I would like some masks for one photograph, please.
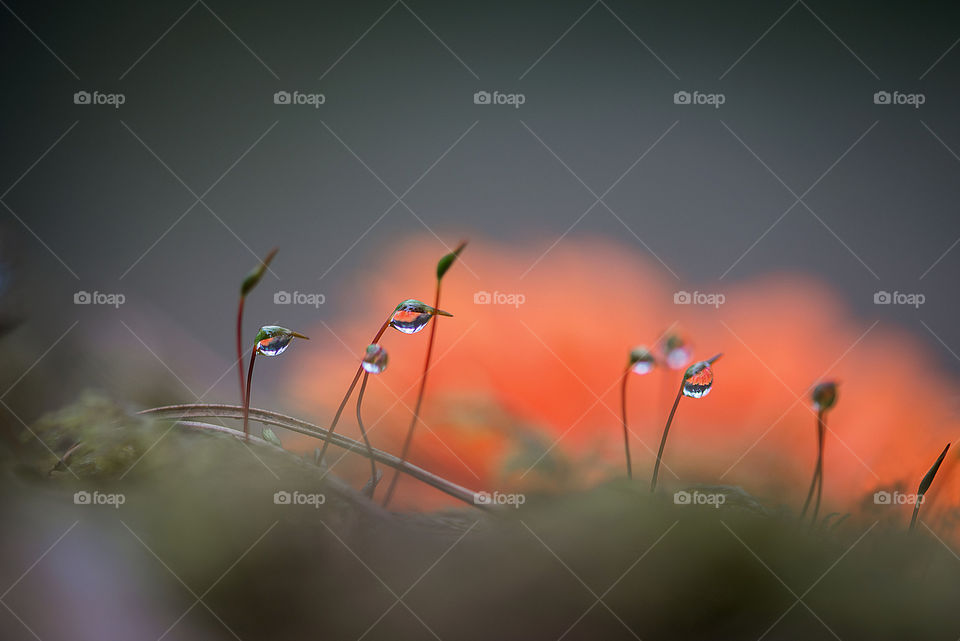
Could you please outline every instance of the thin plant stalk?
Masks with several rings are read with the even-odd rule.
[[[936,461],[923,478],[918,488],[917,497],[909,528],[912,531],[918,518],[919,510],[926,492],[932,483],[938,471],[941,464],[945,457],[950,446],[949,442],[943,450]]]
[[[656,488],[659,469],[669,430],[676,411],[683,394],[683,390],[685,377],[681,383],[666,423],[659,448],[652,476],[651,485],[651,492],[653,492]]]
[[[824,470],[824,450],[826,427],[824,412],[818,410],[818,449],[819,453],[818,458],[818,479],[817,496],[811,522],[811,526],[816,524],[822,497]]]
[[[197,404],[186,404],[141,410],[138,414],[165,420],[174,420],[185,426],[231,435],[243,439],[242,432],[227,427],[184,420],[204,417],[241,419],[244,411],[241,405]],[[406,474],[483,511],[491,508],[482,501],[478,501],[477,496],[484,496],[410,463],[403,463],[394,455],[375,449],[372,454],[381,464],[399,469]],[[341,435],[332,435],[324,428],[292,417],[261,409],[250,408],[250,414],[254,421],[279,426],[304,435],[324,440],[331,439],[336,446],[363,456],[370,456],[365,445]],[[249,441],[267,443],[253,435]]]
[[[632,480],[632,467],[629,440],[629,433],[627,423],[627,382],[634,363],[629,363],[622,376],[621,389],[621,408],[625,454],[628,479]]]
[[[342,414],[364,370],[361,363],[339,406],[329,429],[330,435],[334,432]],[[392,313],[383,324],[378,331],[371,342],[371,344],[378,343],[383,334],[389,326],[393,315]],[[326,440],[320,452],[318,459],[321,463],[324,460],[325,455],[330,444],[330,440]]]
[[[412,441],[415,428],[418,420],[426,386],[427,376],[432,355],[437,325],[437,320],[434,316],[431,324],[423,372],[411,422],[409,426],[401,451],[400,460],[406,461]],[[395,469],[383,501],[383,507],[387,507],[395,490],[399,477],[399,471]],[[433,309],[439,309],[440,299],[441,279],[437,278]]]
[[[236,323],[236,336],[237,368],[241,400],[245,399],[245,382],[243,368],[243,357],[242,336],[243,318],[246,296],[242,294],[239,299]]]
[[[365,390],[368,382],[369,372],[364,371],[363,378],[358,395],[356,407],[356,416],[360,431],[368,452],[371,466],[371,478],[370,483],[369,498],[372,498],[376,488],[377,480],[377,473],[375,461],[371,444],[361,417],[361,409]]]
[[[687,373],[693,366],[687,369],[682,376],[680,386],[665,425],[652,476],[650,492],[653,492],[656,488],[659,470],[668,433],[680,401],[683,396],[684,388],[687,381]],[[723,356],[722,352],[702,362],[707,364],[707,366],[711,365]]]
[[[241,285],[236,324],[236,349],[237,355],[236,359],[240,393],[242,402],[245,395],[245,386],[243,370],[243,342],[242,335],[243,319],[246,297],[257,285],[277,253],[279,249],[273,248],[264,258],[245,278]]]
[[[251,399],[251,392],[252,376],[258,349],[255,347],[252,352],[246,379],[246,389],[243,400],[244,402],[243,427],[244,436],[245,440],[249,441],[248,421],[249,417],[249,411]]]
[[[820,408],[817,413],[818,449],[817,459],[814,472],[808,492],[801,514],[800,519],[804,519],[814,494],[815,489],[822,483],[822,476],[823,442],[824,444],[823,433],[825,430],[825,425],[824,418],[825,408]]]
[[[418,421],[424,395],[436,334],[437,320],[434,316],[432,320],[424,366],[413,414],[402,448],[400,460],[405,462],[410,449],[415,428]],[[434,310],[439,310],[442,279],[467,245],[467,241],[463,241],[451,252],[443,256],[437,265],[435,294],[433,306]],[[394,473],[385,495],[383,505],[386,508],[391,500],[399,478],[399,471],[395,469]]]

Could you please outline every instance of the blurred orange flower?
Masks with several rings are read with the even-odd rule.
[[[869,510],[874,517],[909,521],[911,506],[875,506],[872,493],[879,490],[912,492],[944,445],[956,437],[957,419],[950,404],[956,381],[936,368],[931,354],[909,332],[855,316],[830,289],[806,276],[779,273],[739,284],[712,284],[726,299],[719,307],[673,303],[678,283],[657,264],[610,241],[566,239],[535,264],[543,247],[474,240],[444,279],[441,306],[455,318],[441,318],[422,416],[410,460],[470,488],[485,489],[580,487],[624,473],[617,384],[633,345],[656,343],[668,330],[680,332],[690,343],[694,360],[725,352],[715,367],[714,391],[704,399],[682,401],[665,453],[661,481],[668,488],[691,482],[738,484],[768,503],[800,507],[816,457],[815,414],[809,394],[821,378],[840,381],[837,404],[828,417],[823,513]],[[350,304],[350,314],[308,331],[319,354],[289,379],[297,401],[309,416],[331,416],[371,336],[400,300],[413,297],[432,304],[436,262],[446,250],[432,236],[395,244],[372,269],[358,275],[350,291],[364,293]],[[371,379],[364,405],[364,418],[375,446],[398,453],[411,415],[429,332],[406,336],[390,331],[381,341],[390,354],[390,368]],[[630,382],[629,412],[635,475],[641,480],[651,471],[664,419],[683,372],[662,368]],[[954,451],[952,447],[922,511],[922,518],[953,530],[960,498]],[[445,496],[405,478],[398,487],[395,508],[431,509],[448,503]],[[367,469],[358,457],[346,456],[337,465],[337,472],[360,485]],[[342,432],[357,436],[354,421],[343,421]]]

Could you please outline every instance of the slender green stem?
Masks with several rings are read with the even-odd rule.
[[[242,401],[245,395],[245,386],[243,368],[242,328],[242,324],[245,304],[245,295],[240,295],[237,313],[236,334],[237,367],[241,400]]]
[[[365,371],[358,395],[356,407],[356,416],[360,431],[368,452],[370,461],[371,469],[370,492],[369,497],[372,498],[377,484],[377,471],[373,451],[364,426],[361,415],[361,410],[363,399],[369,376],[369,372]]]
[[[632,365],[628,365],[622,377],[621,390],[621,405],[623,432],[627,471],[628,479],[632,479],[632,470],[627,421],[627,383]]]
[[[818,482],[820,478],[822,457],[822,445],[820,437],[820,426],[824,409],[819,409],[817,417],[818,451],[814,472],[808,492],[800,517],[803,520],[808,509]]]
[[[681,384],[666,423],[659,448],[653,472],[651,483],[651,493],[656,489],[658,473],[661,462],[664,449],[670,427],[679,403],[683,395],[683,385],[686,379],[682,379]]]
[[[358,369],[339,406],[329,429],[331,435],[335,430],[338,422],[361,375],[364,371],[361,364]],[[380,328],[370,343],[377,343],[389,325],[392,314],[390,315]],[[325,455],[330,444],[330,440],[326,440],[320,452],[318,460],[323,463]]]
[[[409,426],[401,452],[400,459],[405,462],[408,456],[414,432],[419,416],[424,395],[435,338],[437,325],[437,319],[435,315],[432,320],[423,372],[421,377],[419,390],[411,422]],[[399,471],[395,470],[383,501],[383,507],[387,507],[394,493],[399,477]],[[439,309],[440,300],[441,278],[437,278],[433,309]]]
[[[243,401],[244,405],[243,425],[244,439],[249,440],[248,424],[251,393],[252,376],[256,357],[258,351],[255,345],[251,356],[246,382],[246,390]]]

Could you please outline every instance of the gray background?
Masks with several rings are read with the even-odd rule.
[[[955,8],[931,3],[678,3],[572,2],[222,3],[4,3],[0,11],[4,98],[0,107],[0,182],[5,316],[30,321],[5,339],[22,364],[10,373],[11,381],[65,334],[39,367],[62,378],[43,403],[70,397],[84,386],[122,387],[125,361],[136,361],[166,376],[146,346],[193,388],[204,391],[232,360],[235,283],[257,256],[280,244],[283,254],[264,290],[317,291],[328,296],[319,317],[332,321],[345,307],[344,281],[394,238],[431,232],[450,242],[465,236],[549,245],[559,238],[601,234],[659,258],[677,276],[678,289],[710,291],[772,271],[805,271],[830,281],[863,318],[902,325],[928,342],[946,367],[959,372],[960,329],[953,282],[960,259],[958,197],[960,125],[957,120],[960,22]],[[877,289],[924,293],[927,302],[920,309],[872,304]],[[122,310],[72,305],[76,290],[124,293]],[[272,103],[276,90],[324,93],[320,109]],[[124,93],[122,108],[73,104],[78,90]],[[673,104],[678,90],[724,93],[722,108]],[[473,104],[477,90],[525,94],[522,108]],[[923,107],[873,104],[878,90],[925,94]],[[289,308],[289,326],[313,324],[314,308]],[[581,216],[639,157],[650,151],[603,199],[606,203]],[[443,159],[404,198],[404,203],[383,214],[441,155]],[[209,396],[234,394],[232,373]],[[269,300],[257,300],[250,317],[270,308]]]

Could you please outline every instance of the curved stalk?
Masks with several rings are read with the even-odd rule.
[[[621,404],[622,420],[624,444],[628,479],[632,479],[632,469],[629,439],[629,433],[627,423],[627,383],[632,365],[628,365],[622,376],[621,391]]]
[[[662,460],[662,456],[670,427],[679,403],[683,394],[683,386],[686,379],[682,379],[681,384],[666,423],[659,448],[656,461],[653,472],[651,483],[651,493],[655,490],[657,482],[659,468]]]
[[[816,488],[821,477],[823,448],[822,440],[820,436],[820,426],[823,421],[824,409],[818,409],[817,418],[818,442],[818,453],[814,472],[808,492],[800,517],[801,521],[804,519]]]
[[[363,378],[359,392],[356,407],[356,416],[363,440],[367,448],[369,456],[371,468],[371,478],[370,483],[369,498],[372,498],[376,488],[377,482],[377,473],[375,460],[369,439],[361,417],[361,410],[364,393],[366,388],[369,376],[369,372],[364,372]]]
[[[244,398],[243,430],[245,439],[249,440],[248,422],[251,393],[252,376],[256,357],[258,351],[255,346],[250,359],[250,361],[246,383],[246,391]]]
[[[213,404],[185,404],[147,409],[137,414],[162,419],[177,420],[197,418],[214,418],[241,419],[246,411],[255,421],[265,424],[278,426],[308,436],[331,442],[342,449],[364,456],[369,456],[369,452],[364,444],[339,434],[332,434],[329,430],[299,419],[270,411],[233,405]],[[478,502],[478,493],[456,484],[415,465],[402,461],[394,455],[371,447],[374,458],[381,464],[398,469],[408,475],[466,503],[485,510],[490,508],[482,500]],[[236,430],[221,426],[212,426],[208,429],[243,438],[243,434]],[[258,438],[253,436],[252,442],[259,442]]]
[[[245,386],[243,370],[242,328],[243,316],[246,296],[241,295],[239,301],[237,313],[236,334],[237,369],[238,373],[240,394],[242,403],[245,396]]]
[[[815,526],[821,502],[823,486],[824,454],[825,432],[826,432],[825,413],[822,411],[818,411],[818,448],[819,452],[818,459],[818,475],[819,477],[817,491],[817,496],[811,522],[811,526]]]
[[[431,325],[423,371],[420,381],[420,385],[411,422],[408,429],[401,451],[400,460],[406,461],[412,441],[414,432],[419,416],[424,394],[434,344],[437,325],[437,319],[434,314]],[[399,478],[399,472],[395,471],[385,495],[382,505],[385,509],[391,500]],[[437,280],[433,306],[435,310],[439,309],[440,299],[441,278],[439,276]]]
[[[335,430],[344,409],[364,370],[361,363],[339,406],[329,429],[331,436]],[[370,343],[373,344],[378,342],[388,327],[393,314],[390,315],[380,328]],[[317,459],[322,463],[330,443],[330,440],[326,440]]]

